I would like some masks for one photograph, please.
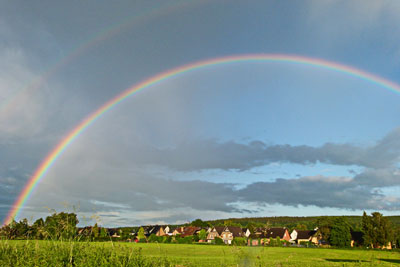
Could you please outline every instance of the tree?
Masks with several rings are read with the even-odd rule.
[[[13,219],[9,224],[5,225],[1,228],[0,235],[5,238],[8,239],[15,239],[17,237],[16,226],[16,221]]]
[[[362,228],[364,235],[364,242],[366,245],[370,245],[374,248],[385,246],[393,239],[393,233],[392,228],[390,222],[387,217],[384,217],[380,212],[373,212],[371,215],[373,216],[368,216],[364,210],[362,221]]]
[[[320,235],[322,240],[328,242],[330,238],[330,234],[332,225],[332,219],[328,217],[319,217],[317,220],[318,231],[318,235]]]
[[[209,224],[208,223],[203,221],[200,219],[195,219],[197,220],[192,221],[190,225],[192,226],[201,227],[209,227]]]
[[[304,224],[299,223],[299,225],[298,223],[295,227],[296,230],[308,230],[308,227]]]
[[[231,220],[225,220],[224,222],[224,226],[233,226],[240,227],[242,226],[238,223],[236,223]]]
[[[153,234],[150,235],[148,239],[149,242],[157,242],[158,240],[157,236],[153,233]]]
[[[32,235],[37,239],[46,239],[48,236],[48,234],[45,229],[45,223],[43,219],[44,218],[39,218],[33,223],[32,228]]]
[[[141,226],[138,232],[137,237],[137,238],[139,241],[144,239],[146,238],[144,234],[144,228],[142,227]]]
[[[254,233],[254,232],[257,227],[256,223],[255,223],[251,221],[247,223],[246,228],[249,229],[250,232],[253,233]]]
[[[50,238],[55,239],[69,239],[73,238],[76,234],[77,229],[76,226],[79,222],[75,213],[69,213],[61,212],[59,213],[55,213],[50,216],[46,217],[44,224],[45,229],[48,233]]]
[[[198,235],[200,240],[204,240],[203,241],[207,239],[208,234],[206,230],[205,229],[201,229]]]
[[[351,239],[350,226],[347,222],[345,218],[344,217],[342,218],[335,218],[332,222],[330,233],[329,241],[331,245],[339,247],[349,247],[351,243]]]
[[[232,242],[233,245],[240,246],[245,246],[247,243],[247,239],[242,237],[235,237]]]
[[[224,242],[221,238],[217,237],[215,237],[214,241],[216,245],[220,245],[224,244]]]
[[[95,240],[98,239],[99,235],[99,231],[100,233],[99,228],[97,222],[96,222],[92,229],[92,236]]]
[[[31,229],[28,223],[28,221],[26,218],[18,222],[15,222],[14,227],[15,233],[15,237],[25,239],[29,237],[31,233]]]
[[[394,229],[393,232],[393,241],[394,241],[393,243],[397,249],[398,248],[400,247],[400,227],[398,227]]]

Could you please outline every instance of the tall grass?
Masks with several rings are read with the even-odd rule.
[[[106,243],[97,243],[66,241],[40,241],[36,240],[18,241],[6,241],[0,241],[0,266],[92,266],[173,266],[170,260],[165,257],[146,257],[142,255],[140,248],[134,248],[116,244],[110,245]]]

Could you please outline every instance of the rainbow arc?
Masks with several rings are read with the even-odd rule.
[[[67,134],[53,149],[40,164],[28,181],[14,203],[3,224],[9,224],[13,219],[17,217],[28,200],[34,190],[45,176],[48,171],[55,163],[60,156],[76,138],[105,113],[110,110],[129,97],[142,90],[164,81],[170,78],[200,69],[216,65],[229,64],[241,62],[284,62],[288,63],[312,66],[346,74],[377,85],[383,88],[399,93],[400,91],[400,85],[378,76],[359,69],[341,64],[320,59],[299,56],[295,55],[277,54],[249,54],[245,55],[236,55],[209,59],[185,65],[163,72],[134,85],[107,102],[84,119]]]

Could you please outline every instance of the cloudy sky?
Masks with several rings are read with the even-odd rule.
[[[400,94],[373,83],[343,73],[302,64],[267,62],[234,63],[210,66],[173,77],[134,94],[98,119],[70,145],[51,167],[33,192],[17,219],[47,216],[50,209],[77,211],[82,225],[97,221],[106,226],[135,225],[153,223],[182,223],[198,218],[205,219],[252,216],[293,216],[361,214],[363,210],[381,212],[387,215],[399,215],[400,209]],[[400,83],[400,2],[396,0],[296,1],[145,1],[0,1],[0,220],[3,221],[23,187],[49,152],[83,119],[113,97],[147,78],[176,67],[201,60],[240,54],[278,53],[316,58],[348,65]]]

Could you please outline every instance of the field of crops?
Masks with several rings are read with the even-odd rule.
[[[391,251],[348,250],[334,249],[308,248],[264,247],[241,247],[206,245],[158,244],[114,243],[109,242],[99,243],[94,243],[50,241],[31,241],[0,241],[0,266],[303,266],[398,266],[400,262],[400,253]]]

